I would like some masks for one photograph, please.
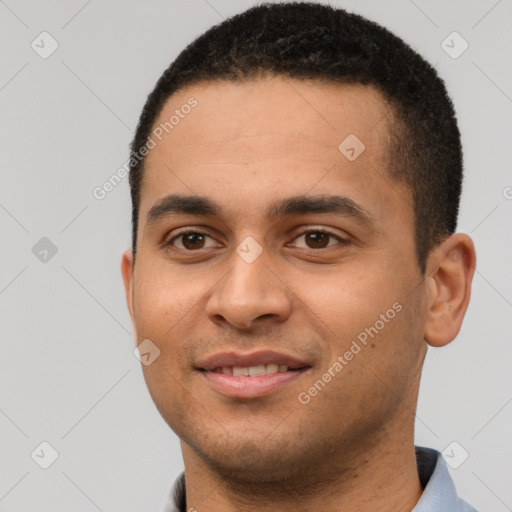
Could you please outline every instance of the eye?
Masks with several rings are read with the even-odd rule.
[[[208,234],[200,232],[190,230],[179,234],[170,239],[165,245],[167,246],[171,246],[188,251],[192,251],[205,248],[205,243],[207,239],[211,239],[214,242],[212,238]],[[178,241],[178,245],[175,245],[174,241]],[[216,247],[215,243],[209,247]]]
[[[211,247],[218,247],[218,245],[212,237],[205,233],[191,230],[179,233],[166,242],[165,245],[178,249],[190,252]],[[351,242],[338,236],[331,232],[320,229],[316,229],[306,231],[297,236],[294,240],[299,240],[303,237],[304,244],[286,244],[294,247],[310,249],[325,249],[334,245],[346,245]],[[210,246],[207,245],[208,238],[210,241]]]
[[[294,239],[297,240],[304,237],[304,241],[306,245],[299,245],[293,244],[294,247],[306,248],[315,249],[322,249],[330,247],[333,245],[338,245],[335,243],[329,243],[332,239],[336,240],[338,244],[346,245],[350,242],[328,231],[316,229],[314,230],[309,230],[304,232]]]

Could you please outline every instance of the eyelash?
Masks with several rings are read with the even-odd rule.
[[[178,239],[187,235],[194,234],[203,235],[213,239],[208,233],[203,232],[195,230],[188,230],[180,233],[174,236],[169,240],[164,243],[165,247],[173,247],[177,250],[188,252],[199,252],[202,248],[194,250],[190,250],[185,248],[176,248],[173,246],[173,242]],[[294,239],[298,238],[305,235],[312,233],[320,233],[336,239],[338,240],[339,245],[347,245],[350,243],[349,240],[342,238],[330,231],[323,229],[308,229],[298,234]],[[326,250],[334,246],[329,246],[321,248],[310,248],[306,247],[306,249],[310,249],[314,251]]]

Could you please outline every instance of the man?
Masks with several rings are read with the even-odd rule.
[[[443,460],[437,451],[414,446],[414,420],[422,366],[427,348],[445,346],[457,336],[468,304],[475,263],[474,245],[467,235],[455,232],[462,177],[462,151],[453,106],[436,71],[402,41],[375,23],[338,9],[308,2],[259,5],[214,27],[190,44],[163,74],[144,107],[132,146],[130,181],[133,207],[133,247],[123,255],[122,271],[137,344],[145,355],[143,371],[151,396],[165,421],[180,438],[186,472],[176,482],[165,511],[241,511],[474,511],[458,497]]]

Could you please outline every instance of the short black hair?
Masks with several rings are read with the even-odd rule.
[[[145,160],[138,151],[144,146],[165,103],[172,94],[188,85],[216,81],[247,81],[267,74],[303,80],[312,79],[323,83],[358,84],[373,86],[382,94],[391,111],[389,118],[391,145],[387,164],[389,176],[408,185],[412,193],[415,216],[415,240],[418,265],[423,275],[426,268],[426,260],[430,250],[456,229],[463,174],[462,149],[454,108],[443,81],[432,66],[402,40],[383,27],[358,15],[327,5],[309,2],[261,3],[212,27],[187,46],[165,71],[148,97],[142,112],[131,147],[130,180],[132,203],[132,240],[134,257],[136,252],[138,215]]]

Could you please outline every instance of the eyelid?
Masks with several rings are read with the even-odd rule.
[[[322,233],[334,238],[337,239],[340,244],[346,244],[351,243],[348,236],[345,237],[327,228],[318,226],[309,226],[306,228],[302,228],[293,236],[293,240],[298,238],[309,233]],[[325,250],[335,246],[334,245],[319,249],[305,248],[315,251]]]
[[[163,246],[166,247],[170,246],[173,247],[173,241],[185,235],[190,234],[197,234],[205,236],[215,241],[215,238],[207,232],[203,230],[195,228],[185,228],[177,233],[176,233],[171,237],[165,237],[162,243]],[[194,251],[190,250],[187,252],[198,252],[202,249],[198,249]],[[177,248],[175,249],[186,250],[186,249]]]
[[[340,244],[346,244],[350,243],[349,237],[344,237],[327,228],[319,226],[308,226],[307,228],[303,227],[296,231],[293,237],[292,241],[309,233],[323,233],[338,240],[338,244],[333,245],[318,249],[305,247],[306,248],[298,247],[301,249],[309,249],[316,252],[323,250],[325,250]],[[183,228],[183,230],[175,234],[170,238],[165,238],[163,242],[164,247],[170,246],[174,248],[173,241],[180,238],[182,236],[189,234],[196,234],[203,235],[214,240],[216,239],[206,231],[201,231],[201,229],[195,228]],[[191,250],[176,248],[187,252],[198,252],[202,249]],[[286,246],[297,247],[288,243],[287,242]]]

